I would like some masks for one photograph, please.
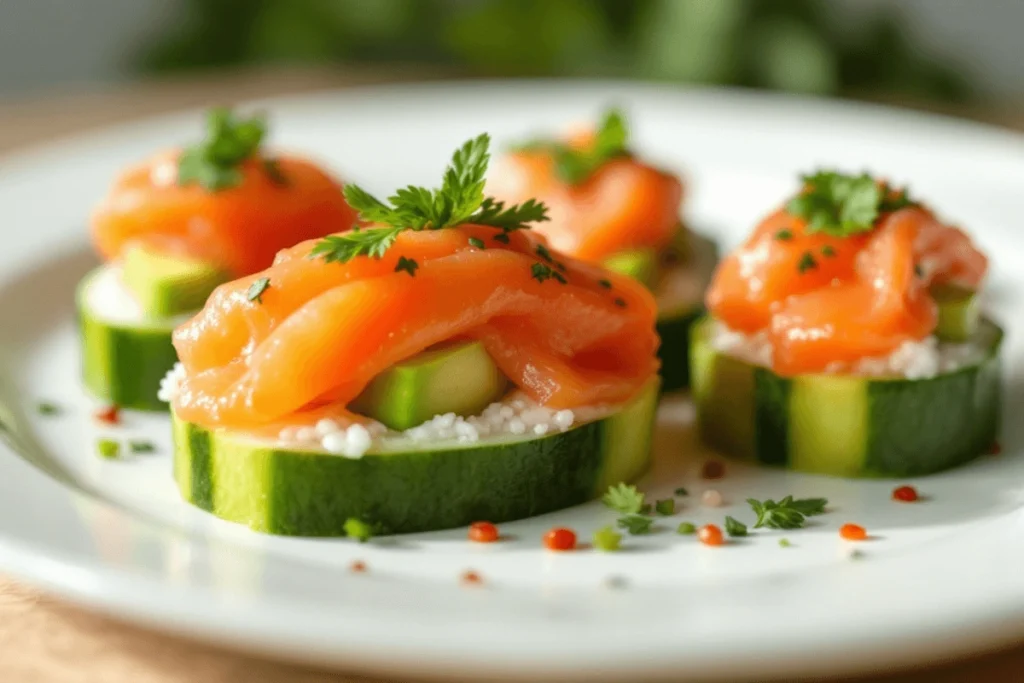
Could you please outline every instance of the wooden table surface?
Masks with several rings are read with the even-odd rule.
[[[264,661],[161,635],[90,613],[0,576],[0,683],[386,683],[350,676]],[[215,73],[200,77],[46,95],[0,103],[0,153],[104,125],[177,109],[226,103],[257,97],[396,80],[416,80],[433,76],[414,69],[371,71],[302,70]],[[936,663],[934,668],[855,679],[862,683],[982,683],[1024,680],[1024,647],[954,663]],[[1024,119],[1018,108],[962,110],[955,113],[1024,130]]]

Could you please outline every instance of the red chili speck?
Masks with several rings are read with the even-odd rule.
[[[916,502],[919,498],[917,490],[911,486],[901,486],[893,490],[892,495],[893,500],[901,502]]]
[[[847,523],[842,526],[839,531],[839,536],[845,540],[854,541],[861,541],[867,539],[867,532],[864,527],[851,523]]]
[[[461,578],[462,583],[468,585],[478,585],[482,583],[482,578],[477,572],[470,570],[465,572],[464,572]]]
[[[715,460],[708,460],[703,464],[701,472],[701,479],[712,480],[719,479],[723,477],[725,473],[725,467],[722,462]]]
[[[576,546],[576,533],[570,529],[564,528],[554,528],[545,534],[543,541],[546,548],[555,551],[566,551],[573,550]]]
[[[367,571],[367,565],[362,561],[357,560],[353,562],[350,566],[350,570],[354,573],[363,573]]]
[[[470,541],[481,543],[490,543],[498,540],[499,536],[499,530],[495,525],[489,522],[482,521],[471,524],[468,531],[468,537]]]
[[[120,424],[120,408],[116,405],[111,405],[99,410],[94,415],[95,419],[98,421],[108,425],[116,425]]]
[[[994,442],[990,448],[989,453],[991,455],[1000,455],[1002,452],[1002,448],[1000,442]]]
[[[698,531],[698,538],[701,543],[710,546],[720,546],[724,544],[725,540],[721,529],[717,526],[713,524],[709,524],[701,527]]]

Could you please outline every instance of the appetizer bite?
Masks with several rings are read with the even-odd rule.
[[[522,518],[578,504],[600,495],[610,484],[632,480],[647,469],[658,390],[654,299],[640,283],[597,266],[553,255],[543,238],[523,228],[545,219],[545,206],[532,200],[510,207],[483,195],[489,140],[484,134],[458,149],[439,189],[403,187],[386,204],[350,184],[344,194],[369,227],[306,242],[280,252],[271,268],[220,286],[197,316],[174,331],[174,343],[182,362],[166,379],[161,395],[171,401],[177,482],[184,499],[217,515],[264,532],[294,535],[350,535],[368,525],[378,533],[411,532]]]
[[[538,140],[522,145],[506,157],[487,187],[499,200],[520,201],[534,197],[549,207],[549,221],[534,227],[547,238],[552,249],[636,278],[654,292],[659,310],[657,329],[660,337],[661,374],[665,391],[685,388],[689,383],[688,351],[690,328],[702,312],[702,298],[716,261],[716,245],[688,230],[681,221],[680,212],[684,191],[680,178],[646,163],[630,151],[628,129],[622,114],[613,110],[607,113],[597,128],[573,135],[565,140]]]
[[[902,476],[926,474],[959,465],[989,450],[996,441],[1000,415],[1001,389],[999,358],[1002,330],[979,313],[978,302],[988,263],[964,232],[939,220],[932,211],[906,193],[868,176],[820,172],[804,177],[802,192],[759,224],[752,237],[720,264],[706,298],[710,316],[698,323],[692,344],[693,388],[702,439],[727,454],[806,471],[847,476]]]
[[[161,153],[124,172],[92,215],[91,232],[95,248],[107,263],[88,275],[79,287],[77,298],[83,345],[83,373],[86,387],[99,398],[122,407],[165,411],[167,406],[157,398],[160,381],[177,361],[171,338],[172,329],[195,313],[217,285],[269,266],[278,250],[301,241],[352,227],[356,215],[345,202],[338,182],[312,163],[294,157],[269,155],[260,147],[266,130],[262,118],[237,119],[226,109],[215,109],[208,114],[206,139],[194,147]]]

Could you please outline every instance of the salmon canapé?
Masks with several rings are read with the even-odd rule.
[[[237,120],[221,109],[210,114],[207,139],[197,147],[163,152],[125,171],[92,214],[91,231],[96,250],[107,260],[117,260],[128,246],[142,246],[164,254],[203,260],[238,277],[269,266],[278,250],[305,240],[351,228],[357,217],[345,201],[338,182],[314,163],[290,156],[266,156],[260,149],[264,129],[261,119]]]
[[[384,224],[299,244],[280,253],[271,268],[218,287],[197,317],[175,330],[174,340],[185,374],[172,407],[179,418],[202,425],[247,428],[298,421],[312,412],[342,414],[374,377],[396,364],[444,342],[478,339],[503,374],[536,402],[555,408],[621,403],[637,394],[658,370],[655,301],[645,288],[634,280],[551,252],[542,237],[522,228],[543,217],[543,206],[531,202],[506,208],[481,194],[487,139],[483,135],[455,156],[476,171],[450,175],[435,201],[409,211],[390,209],[357,188],[346,188],[348,199],[388,217]],[[440,213],[417,216],[425,205]]]
[[[987,259],[960,229],[941,223],[929,209],[867,176],[846,176],[830,172],[805,177],[805,189],[784,208],[772,213],[757,228],[751,237],[719,265],[706,299],[711,314],[730,329],[744,333],[766,335],[773,349],[772,368],[782,375],[820,372],[848,365],[862,358],[885,356],[907,342],[932,336],[937,324],[937,306],[931,290],[937,284],[951,284],[972,290],[979,289],[987,270]]]
[[[644,248],[663,249],[672,242],[680,228],[680,209],[684,188],[678,177],[644,163],[629,151],[627,131],[621,115],[612,111],[597,128],[572,135],[566,141],[543,141],[523,145],[504,158],[488,185],[488,191],[499,199],[516,202],[535,197],[549,208],[549,221],[534,227],[548,239],[554,249],[587,261],[598,262],[627,251]]]

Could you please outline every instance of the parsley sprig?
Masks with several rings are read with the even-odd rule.
[[[807,517],[823,514],[828,501],[823,498],[800,499],[794,500],[792,494],[776,502],[770,499],[759,501],[755,499],[746,499],[757,517],[753,528],[794,529],[803,527]]]
[[[179,185],[198,184],[206,190],[214,192],[238,186],[242,183],[243,175],[240,166],[243,162],[257,155],[266,133],[266,123],[262,114],[245,119],[236,117],[230,109],[219,107],[209,110],[206,120],[206,136],[202,142],[184,150],[179,159],[177,181]],[[268,176],[274,184],[287,185],[287,179],[274,159],[266,159],[263,164]]]
[[[800,194],[789,201],[786,208],[790,213],[807,221],[807,233],[819,232],[838,237],[846,237],[872,230],[880,214],[917,204],[908,198],[906,190],[896,192],[887,185],[879,183],[867,174],[851,175],[830,171],[819,171],[812,174],[801,176],[804,186]]]
[[[529,223],[547,221],[546,206],[532,199],[512,207],[484,195],[485,176],[490,157],[489,150],[490,136],[482,134],[461,146],[455,153],[444,175],[441,188],[433,190],[417,186],[408,186],[398,190],[385,203],[356,185],[345,185],[344,192],[346,200],[359,214],[360,219],[380,226],[326,237],[314,246],[310,256],[322,258],[326,261],[344,263],[359,256],[381,258],[394,243],[399,234],[407,230],[437,230],[470,223],[498,228],[504,234],[528,227]]]
[[[550,140],[537,140],[529,142],[518,147],[521,151],[542,151],[550,154],[554,162],[557,175],[568,184],[579,184],[586,180],[610,160],[630,154],[628,147],[629,139],[629,130],[623,113],[617,109],[610,109],[604,114],[600,123],[595,132],[593,143],[584,148],[571,147],[562,142]]]
[[[645,502],[645,494],[637,490],[636,486],[623,483],[610,486],[608,490],[602,498],[602,502],[608,507],[622,514],[637,514],[641,512]]]

